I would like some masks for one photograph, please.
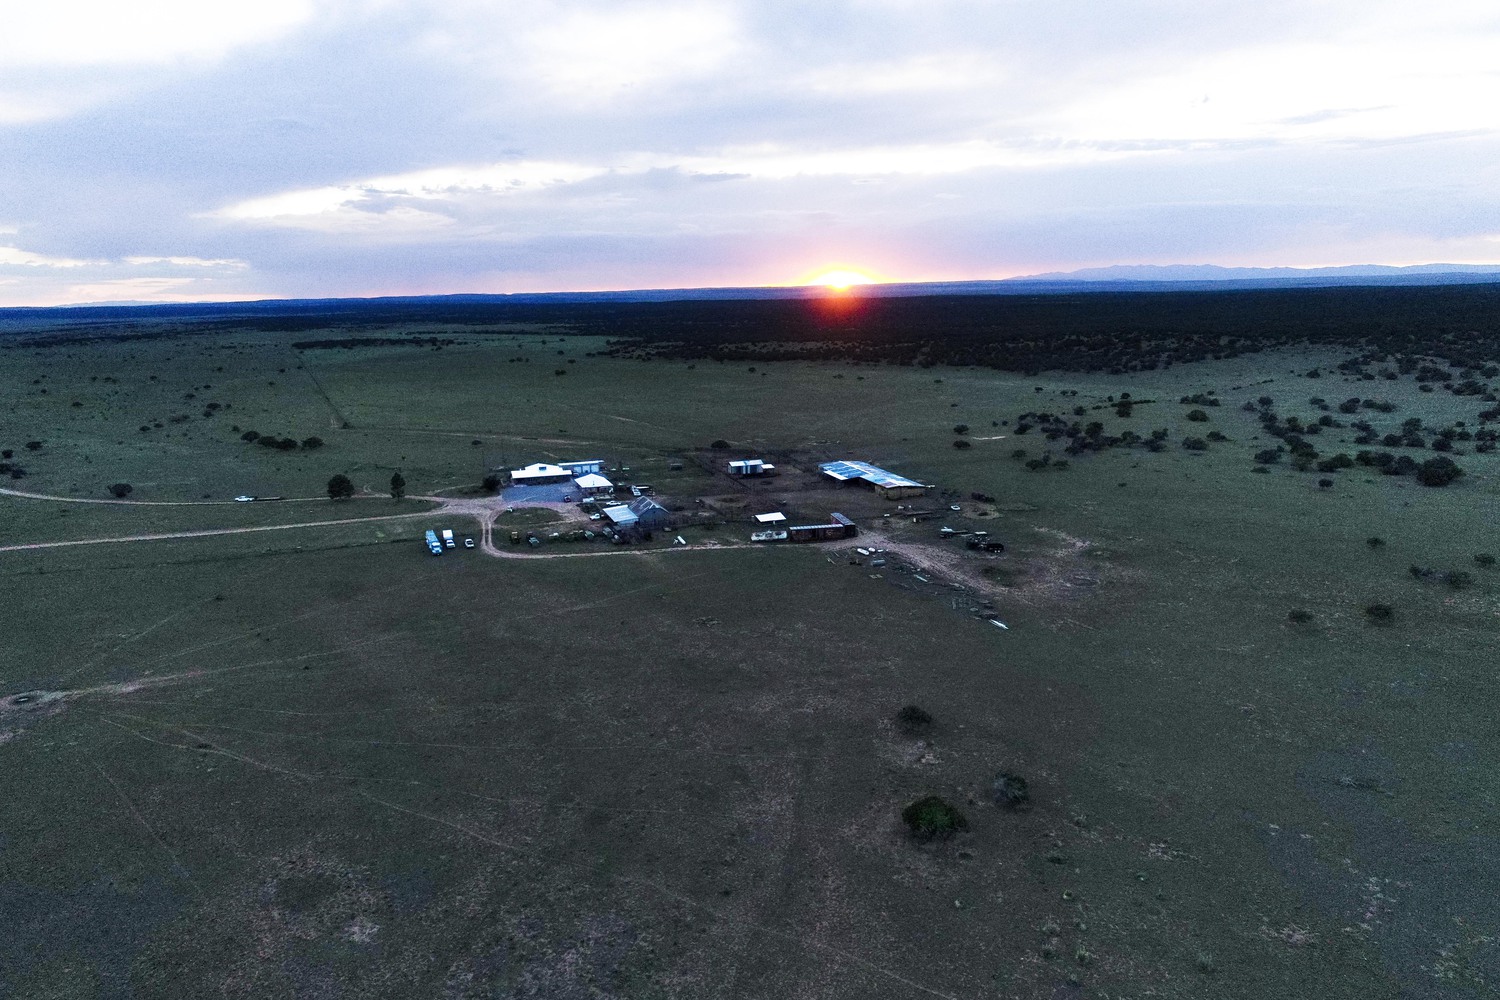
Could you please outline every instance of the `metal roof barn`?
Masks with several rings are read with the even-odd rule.
[[[928,489],[927,485],[896,474],[862,461],[846,460],[819,464],[819,471],[838,482],[859,481],[869,483],[888,498],[921,493]]]
[[[627,508],[636,516],[638,526],[644,529],[654,529],[666,527],[670,519],[670,512],[660,504],[651,498],[644,496],[632,501]]]
[[[628,506],[621,505],[604,508],[602,512],[604,516],[614,527],[627,527],[635,525],[638,519],[636,514]]]
[[[564,467],[545,463],[535,463],[518,470],[511,470],[510,475],[513,483],[522,484],[530,484],[559,481],[571,479],[575,473]]]

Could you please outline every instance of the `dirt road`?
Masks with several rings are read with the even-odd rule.
[[[57,496],[0,488],[0,495],[6,495],[20,498],[61,502],[93,504],[155,506],[189,506],[226,505],[244,502],[233,500],[165,501],[70,497]],[[303,502],[328,499],[325,497],[299,497],[295,498],[282,498],[273,502]]]

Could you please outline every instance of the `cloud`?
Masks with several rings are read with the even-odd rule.
[[[53,256],[26,251],[15,247],[0,246],[0,267],[17,267],[63,269],[86,267],[100,262]]]
[[[45,3],[21,3],[6,6],[4,32],[0,32],[0,61],[7,69],[161,63],[184,59],[216,59],[235,47],[270,40],[309,19],[313,6],[305,0],[155,0],[121,3],[110,0],[49,0]]]
[[[733,8],[728,4],[696,3],[624,3],[573,10],[523,31],[520,37],[521,58],[516,78],[544,88],[570,103],[597,104],[628,96],[642,100],[666,85],[704,78],[737,54],[743,45]]]
[[[124,263],[135,266],[144,266],[166,264],[178,267],[201,268],[221,268],[240,269],[248,266],[247,261],[232,259],[207,259],[185,256],[132,256],[124,258]]]
[[[647,153],[625,153],[612,163],[519,162],[470,167],[452,166],[366,179],[343,185],[282,192],[229,205],[207,214],[214,219],[274,225],[344,227],[357,218],[370,227],[383,222],[415,234],[454,221],[437,205],[421,211],[400,202],[440,203],[480,198],[496,202],[549,189],[584,186],[584,182],[605,180],[635,187],[651,175],[673,174],[710,181],[785,181],[801,178],[841,178],[851,180],[897,176],[931,177],[990,169],[1023,169],[1068,163],[1078,164],[1137,155],[1150,150],[1102,147],[1079,143],[1006,144],[978,141],[960,143],[804,151],[774,144],[724,150],[707,154],[678,156]],[[588,185],[583,195],[597,203],[597,185]]]

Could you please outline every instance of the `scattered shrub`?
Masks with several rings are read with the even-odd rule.
[[[1444,457],[1439,457],[1425,460],[1416,468],[1416,477],[1423,485],[1431,487],[1441,487],[1449,484],[1465,474],[1451,459]]]
[[[710,448],[716,450],[725,450],[730,448],[730,443],[722,439],[717,439],[710,444]]]
[[[404,497],[405,494],[406,482],[399,470],[393,473],[390,482],[390,494],[392,498],[398,500]]]
[[[485,477],[482,484],[485,491],[491,494],[499,493],[501,486],[501,478],[497,475],[492,474]]]
[[[1181,440],[1181,447],[1186,450],[1202,452],[1208,450],[1208,444],[1203,438],[1189,437]]]
[[[968,449],[972,447],[972,442],[963,438],[956,438],[952,443],[953,447],[957,449]]]
[[[325,442],[320,438],[316,436],[311,436],[301,441],[301,447],[306,450],[314,450],[323,446]]]
[[[25,443],[25,448],[30,451],[39,451],[43,446],[43,442],[34,440],[35,441],[29,441]]]
[[[953,433],[957,435],[966,435],[970,430],[969,425],[960,423],[953,427]]]
[[[256,430],[246,430],[241,435],[241,440],[248,442],[254,442],[261,436]]]
[[[110,493],[116,498],[121,499],[126,498],[133,490],[133,485],[121,482],[113,484],[108,488]]]
[[[1496,558],[1493,554],[1485,553],[1475,554],[1473,558],[1474,564],[1482,568],[1488,568],[1493,567],[1496,563]]]
[[[932,724],[933,718],[927,711],[914,704],[908,704],[900,709],[895,715],[895,719],[902,728],[910,732],[924,729]]]
[[[1293,623],[1298,624],[1305,624],[1311,622],[1313,617],[1310,613],[1302,609],[1294,609],[1288,612],[1288,620]]]
[[[1383,624],[1391,622],[1394,618],[1394,609],[1391,605],[1382,603],[1371,603],[1364,606],[1364,612],[1371,621]]]
[[[327,492],[330,499],[337,500],[347,499],[353,496],[355,490],[352,482],[345,474],[337,474],[328,481]]]
[[[1192,409],[1186,415],[1186,419],[1195,422],[1207,422],[1209,418],[1206,412],[1201,409]]]
[[[1029,802],[1028,784],[1025,778],[1009,772],[1002,771],[997,774],[992,784],[992,793],[996,804],[1004,808],[1020,808]]]
[[[968,828],[967,820],[959,810],[938,796],[927,796],[911,803],[902,810],[901,816],[914,838],[923,842],[950,838],[960,830]]]
[[[1382,547],[1386,544],[1383,538],[1376,536],[1371,536],[1366,539],[1366,545],[1373,549]]]

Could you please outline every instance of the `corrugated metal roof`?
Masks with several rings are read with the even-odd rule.
[[[861,479],[882,487],[924,487],[925,484],[900,476],[865,462],[850,460],[819,464],[819,468],[822,473],[840,481]]]
[[[636,514],[627,506],[621,506],[605,507],[602,512],[613,524],[626,524],[633,523],[638,519]]]
[[[768,513],[755,515],[755,519],[759,522],[764,524],[769,523],[778,523],[787,520],[786,516],[780,512]]]
[[[583,476],[578,477],[573,481],[582,489],[609,488],[613,484],[605,477],[596,473],[590,473]]]
[[[544,463],[535,463],[522,469],[511,470],[512,479],[519,479],[544,476],[555,477],[570,475],[570,470],[561,466]]]
[[[667,514],[666,508],[649,497],[643,496],[629,502],[628,508],[638,515],[645,514],[649,512],[660,511]]]

